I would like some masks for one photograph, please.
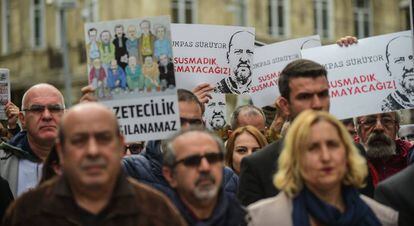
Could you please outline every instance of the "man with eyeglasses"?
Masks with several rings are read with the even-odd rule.
[[[408,163],[408,157],[413,150],[413,146],[410,142],[397,138],[397,133],[400,126],[400,115],[396,112],[387,112],[389,113],[384,113],[358,117],[356,121],[357,131],[360,138],[360,142],[364,145],[366,151],[366,155],[373,184],[375,186],[381,181],[391,176],[405,168]]]
[[[102,225],[115,225],[119,226],[130,225],[175,225],[180,226],[186,224],[167,197],[143,184],[126,177],[122,171],[120,162],[122,155],[124,143],[124,138],[119,129],[119,125],[113,112],[103,105],[96,103],[82,103],[71,108],[62,119],[61,126],[56,144],[56,149],[61,161],[62,175],[46,182],[40,186],[26,193],[17,199],[14,205],[10,207],[3,220],[3,225],[11,226],[24,225],[60,226],[79,225],[87,226]]]
[[[173,194],[173,190],[165,178],[162,173],[163,156],[162,155],[164,149],[161,144],[161,140],[157,140],[153,141],[149,141],[143,151],[138,155],[125,156],[122,161],[122,165],[126,173],[130,176],[159,190],[168,195]],[[202,119],[203,111],[202,105],[196,95],[190,91],[183,89],[177,89],[179,113],[181,124],[181,128],[184,129],[193,126],[200,126],[204,127],[204,123]],[[223,169],[224,179],[224,188],[225,192],[235,195],[237,191],[238,183],[238,177],[230,168],[226,167]]]
[[[16,134],[9,142],[0,144],[0,175],[8,181],[14,197],[18,196],[30,189],[36,186],[41,177],[42,168],[42,164],[51,150],[58,133],[58,126],[65,109],[64,100],[63,96],[59,90],[50,84],[42,83],[33,86],[26,91],[22,99],[22,108],[19,114],[19,119],[22,124],[23,130]]]
[[[162,173],[170,185],[174,189],[174,193],[168,194],[189,225],[199,225],[232,226],[241,225],[244,221],[246,213],[235,197],[223,191],[222,185],[224,164],[223,159],[224,147],[221,139],[206,130],[199,128],[189,128],[181,131],[167,141],[163,155],[163,167]]]

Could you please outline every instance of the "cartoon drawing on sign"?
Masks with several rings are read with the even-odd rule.
[[[208,111],[206,115],[208,115],[207,121],[208,125],[211,129],[218,130],[222,128],[226,125],[225,114],[225,104],[222,100],[218,100],[216,101],[211,101],[205,106],[207,107],[206,111]]]
[[[126,44],[127,39],[125,36],[124,30],[124,26],[121,24],[117,24],[114,29],[115,33],[115,39],[114,37],[113,43],[115,47],[115,59],[117,60],[119,67],[120,65],[123,69],[127,66],[128,60],[128,58]]]
[[[406,48],[412,44],[412,37],[408,36],[399,36],[394,38],[387,44],[386,51],[386,57],[387,61],[386,66],[389,75],[395,80],[396,90],[387,96],[382,102],[381,107],[382,111],[390,111],[402,109],[414,108],[414,68],[413,53],[411,52],[411,48]]]
[[[137,30],[135,26],[134,25],[130,25],[129,27],[128,25],[127,32],[128,36],[127,37],[126,46],[129,57],[134,56],[137,60],[138,56],[138,43]]]
[[[172,49],[170,40],[165,36],[166,32],[166,28],[164,26],[160,25],[156,28],[156,34],[157,40],[155,40],[154,45],[154,54],[157,59],[163,54],[164,54],[171,58],[172,56]]]
[[[156,38],[155,35],[152,34],[151,29],[151,25],[150,21],[146,20],[142,20],[140,24],[140,28],[142,33],[140,37],[139,38],[139,45],[141,57],[141,60],[144,61],[144,57],[147,56],[153,56],[154,42]]]
[[[88,43],[86,48],[87,52],[87,59],[89,65],[94,59],[101,57],[100,56],[99,48],[100,44],[100,43],[97,39],[97,29],[95,28],[90,28],[88,31],[88,33],[89,43]]]
[[[144,63],[142,66],[142,72],[146,89],[148,90],[146,91],[151,91],[156,88],[158,92],[159,90],[159,77],[158,64],[154,61],[152,56],[146,56],[144,59]]]
[[[105,70],[102,65],[101,59],[97,58],[93,60],[93,64],[89,73],[89,84],[91,84],[94,89],[98,97],[101,98],[105,97],[106,80],[107,78]]]
[[[101,46],[100,44],[99,49],[101,56],[101,61],[105,69],[107,69],[109,66],[112,59],[114,59],[115,51],[115,47],[111,41],[111,33],[107,30],[105,30],[101,32],[100,36],[101,42]]]
[[[175,86],[174,66],[169,57],[165,54],[161,54],[159,57],[159,67],[158,67],[160,75],[159,76],[162,90],[164,90],[167,88],[174,88]]]
[[[134,56],[130,56],[128,60],[128,65],[127,65],[125,70],[126,74],[127,84],[130,91],[134,91],[132,90],[138,91],[138,89],[143,90],[144,86],[141,69],[141,66],[137,64],[137,61],[135,57]]]
[[[228,46],[228,51],[226,56],[231,70],[230,75],[217,83],[214,92],[226,93],[241,94],[248,93],[252,79],[251,77],[252,73],[251,68],[251,64],[253,60],[253,45],[250,44],[254,42],[254,34],[250,32],[246,31],[236,31],[230,38]]]
[[[108,75],[107,82],[108,88],[109,88],[116,93],[126,89],[126,77],[125,73],[122,69],[122,68],[118,66],[117,62],[114,58],[113,60],[112,58],[110,67],[108,70]]]

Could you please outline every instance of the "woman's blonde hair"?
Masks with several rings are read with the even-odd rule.
[[[301,173],[301,159],[308,146],[312,126],[318,122],[325,121],[331,124],[337,129],[339,136],[345,147],[347,162],[347,171],[343,179],[343,184],[359,188],[365,186],[364,181],[368,173],[366,161],[359,153],[353,142],[353,140],[344,126],[341,122],[327,112],[310,110],[306,110],[297,117],[289,127],[284,143],[284,148],[281,153],[278,162],[279,169],[278,170],[274,177],[274,185],[279,189],[285,192],[288,196],[293,197],[301,191],[304,183]]]
[[[253,136],[258,143],[260,147],[261,148],[262,148],[268,144],[266,138],[259,130],[252,126],[248,125],[246,126],[240,127],[236,129],[236,130],[232,132],[228,140],[227,139],[226,148],[225,161],[226,165],[233,169],[234,171],[233,162],[233,154],[235,142],[236,138],[245,132]]]

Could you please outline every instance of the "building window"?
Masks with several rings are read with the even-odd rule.
[[[11,16],[10,18],[11,13],[10,0],[2,0],[2,13],[1,11],[2,19],[1,17],[2,25],[1,23],[2,29],[2,54],[6,54],[10,52],[11,50],[11,20]]]
[[[32,42],[32,46],[35,48],[40,48],[44,47],[44,35],[45,33],[44,28],[45,20],[44,22],[45,12],[45,8],[44,1],[42,0],[32,0],[31,3],[31,11],[30,9],[31,14]]]
[[[87,22],[95,22],[99,21],[99,4],[98,6],[99,1],[97,0],[86,0],[85,3],[84,7],[82,11],[82,15],[86,23]]]
[[[195,23],[196,21],[196,0],[172,0],[172,22],[177,23]]]
[[[235,6],[236,20],[238,25],[241,26],[247,26],[247,0],[236,0]]]
[[[315,33],[320,35],[320,37],[328,39],[332,38],[333,34],[332,33],[333,30],[331,21],[333,21],[333,17],[332,15],[333,9],[332,4],[332,0],[314,0],[314,31]]]
[[[289,25],[288,27],[289,20],[288,22],[289,14],[288,16],[289,8],[289,1],[285,0],[269,0],[268,11],[268,17],[269,33],[274,36],[289,36],[288,31]]]
[[[371,5],[369,0],[355,0],[353,1],[354,7],[354,18],[355,36],[359,38],[362,38],[370,36],[372,32],[372,24]]]

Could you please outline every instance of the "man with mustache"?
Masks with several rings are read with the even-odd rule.
[[[223,186],[223,169],[224,165],[223,160],[224,147],[221,139],[206,130],[199,128],[189,128],[181,131],[167,141],[163,155],[163,174],[166,179],[175,192],[170,197],[189,225],[200,225],[233,226],[240,225],[244,220],[246,213],[234,196],[224,191]]]
[[[230,76],[227,77],[218,82],[214,90],[216,92],[224,93],[243,94],[247,94],[252,80],[251,77],[252,72],[251,67],[253,60],[253,51],[254,35],[247,31],[238,31],[232,35],[229,42],[229,48],[226,56],[230,67]]]
[[[382,111],[391,111],[395,110],[404,109],[414,108],[414,61],[413,56],[412,49],[406,47],[413,45],[412,44],[412,37],[408,36],[398,36],[389,42],[386,48],[386,56],[387,60],[386,67],[389,75],[395,80],[396,90],[387,96],[382,102],[381,107]]]
[[[365,147],[367,160],[369,167],[371,178],[374,185],[375,186],[381,181],[391,176],[405,168],[408,162],[408,157],[413,149],[413,145],[409,142],[397,138],[397,133],[399,129],[400,117],[397,112],[390,112],[378,114],[358,117],[356,122],[357,130],[361,143]]]
[[[3,221],[3,225],[88,225],[186,225],[183,220],[166,197],[157,191],[126,177],[121,168],[121,160],[124,148],[124,136],[120,133],[117,119],[113,112],[103,105],[96,103],[84,103],[72,107],[62,119],[59,135],[56,145],[61,164],[63,174],[22,195],[8,211]]]
[[[41,177],[42,165],[53,146],[58,133],[58,126],[65,109],[64,99],[60,91],[50,84],[42,83],[33,86],[26,91],[22,99],[22,108],[18,116],[24,130],[17,133],[8,143],[4,142],[0,144],[0,176],[6,179],[9,184],[14,197],[18,196],[37,185]]]

